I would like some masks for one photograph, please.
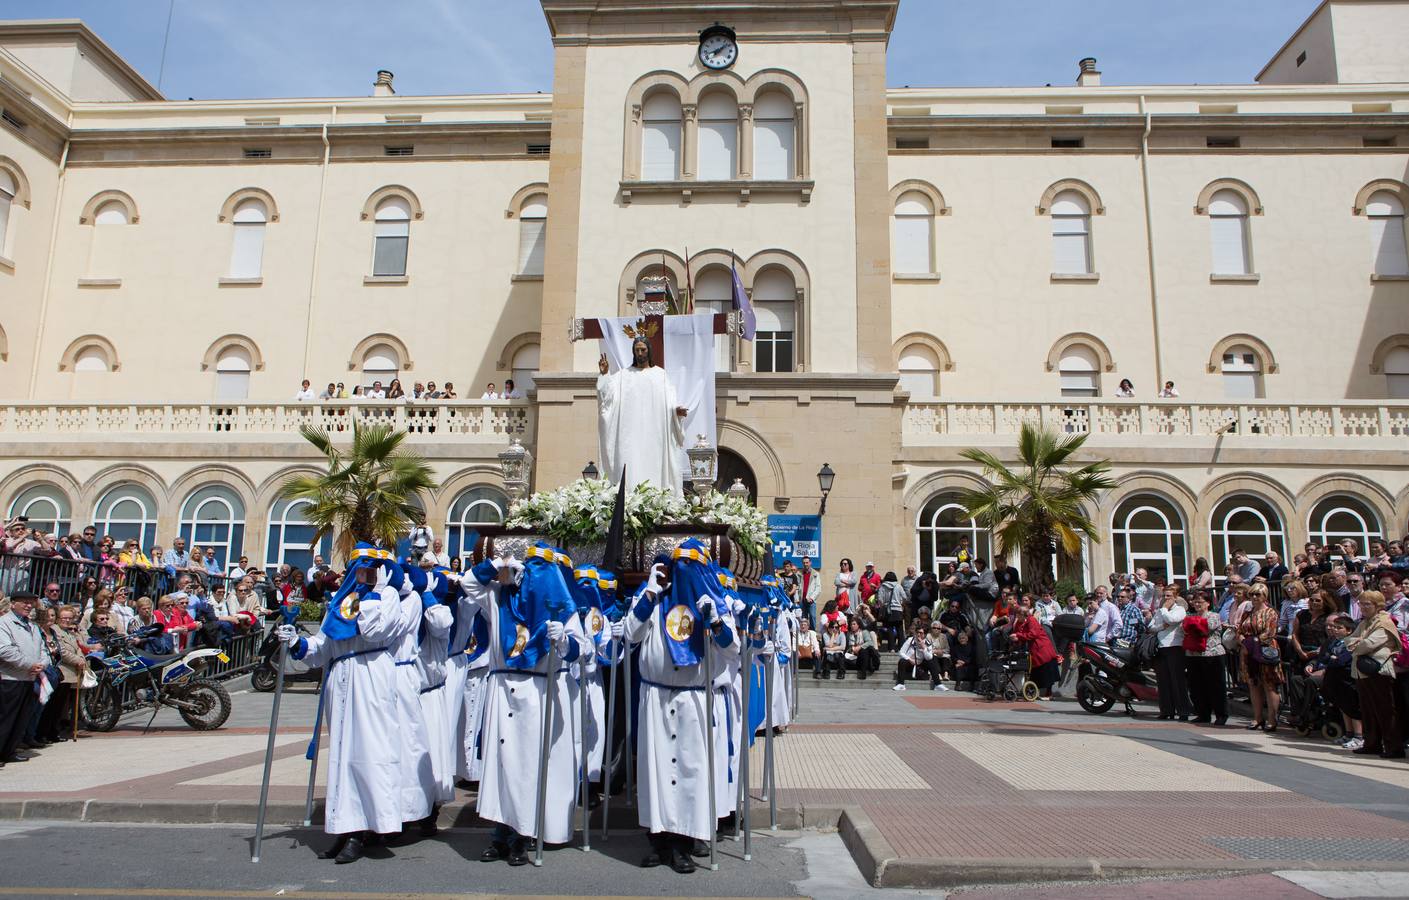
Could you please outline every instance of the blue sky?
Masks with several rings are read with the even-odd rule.
[[[441,94],[551,90],[552,55],[546,26],[537,0],[176,0],[161,88],[174,99],[367,95],[377,68],[392,69],[402,94]],[[1247,83],[1317,5],[1320,0],[1068,0],[984,0],[904,0],[889,51],[891,86],[974,86],[1071,84],[1082,56],[1097,56],[1106,84]],[[7,18],[81,18],[151,81],[157,83],[170,0],[0,0],[0,16]]]

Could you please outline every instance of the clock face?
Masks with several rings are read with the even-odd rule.
[[[701,62],[708,68],[716,70],[722,70],[732,65],[738,57],[738,47],[736,42],[725,34],[715,34],[706,37],[700,44],[698,56]]]

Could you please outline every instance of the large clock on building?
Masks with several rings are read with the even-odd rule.
[[[736,34],[731,28],[717,23],[701,31],[698,55],[699,60],[706,68],[717,71],[727,69],[737,61],[739,51]]]

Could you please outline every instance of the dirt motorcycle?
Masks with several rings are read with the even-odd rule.
[[[111,732],[125,711],[151,707],[154,716],[163,707],[174,708],[188,725],[198,731],[213,730],[223,726],[232,710],[231,697],[223,685],[199,676],[214,658],[227,663],[230,658],[219,648],[204,648],[169,654],[148,654],[141,649],[144,643],[161,635],[164,629],[159,622],[126,635],[114,634],[99,640],[103,651],[87,654],[89,668],[99,683],[83,691],[82,713],[92,731]]]

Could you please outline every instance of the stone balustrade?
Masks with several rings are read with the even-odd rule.
[[[1265,401],[1204,403],[1174,400],[1144,402],[1112,400],[1083,401],[1072,399],[1055,402],[910,402],[904,408],[902,432],[905,444],[942,444],[957,439],[988,435],[1016,435],[1024,423],[1035,423],[1059,432],[1116,438],[1226,437],[1242,443],[1343,440],[1371,440],[1409,447],[1409,402],[1343,401],[1339,402],[1292,404]]]
[[[0,405],[0,439],[19,440],[91,439],[101,435],[185,439],[201,436],[262,439],[296,436],[305,424],[333,433],[351,432],[352,422],[385,423],[409,432],[410,441],[507,444],[514,435],[526,443],[533,439],[533,415],[528,401],[437,400],[418,402],[347,401],[266,403],[233,402],[146,404],[104,403],[12,403]]]

